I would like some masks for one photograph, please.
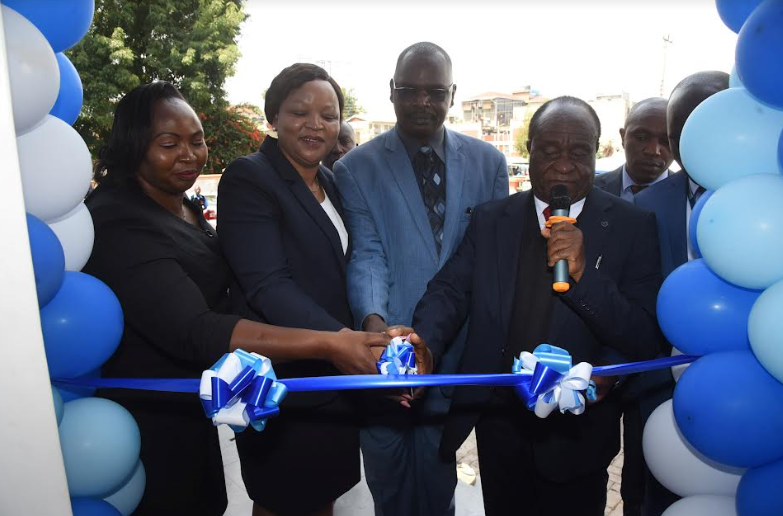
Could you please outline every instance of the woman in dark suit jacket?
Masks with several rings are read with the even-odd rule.
[[[349,255],[348,236],[342,220],[342,209],[331,172],[320,164],[337,142],[343,105],[342,89],[322,68],[308,64],[296,64],[283,70],[272,82],[266,94],[265,113],[277,132],[277,138],[267,137],[258,152],[235,160],[224,172],[219,187],[221,246],[238,284],[232,290],[232,311],[264,322],[287,327],[337,331],[354,326],[347,299],[345,270]],[[262,434],[246,433],[236,436],[244,481],[254,505],[254,516],[272,514],[331,515],[333,502],[360,480],[358,430],[350,404],[343,393],[292,394],[287,398],[286,417]],[[307,360],[278,365],[275,369],[280,377],[323,376],[339,372],[324,360]],[[344,369],[345,373],[376,372]]]

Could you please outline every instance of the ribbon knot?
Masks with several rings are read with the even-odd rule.
[[[210,368],[202,373],[199,392],[201,401],[207,417],[211,418],[215,425],[227,424],[236,432],[241,432],[250,424],[256,431],[263,431],[268,417],[279,415],[279,405],[286,395],[288,388],[282,383],[278,382],[269,359],[259,354],[237,350],[232,353],[227,353]]]
[[[416,358],[413,345],[409,343],[405,337],[395,337],[391,341],[382,354],[377,364],[377,368],[380,374],[385,375],[413,375],[417,374]]]
[[[530,381],[524,381],[516,387],[517,394],[538,417],[545,418],[557,407],[562,414],[568,411],[576,415],[583,413],[585,409],[585,399],[582,392],[588,388],[593,367],[589,363],[583,362],[572,367],[572,359],[565,349],[541,343],[532,353],[522,352],[519,358],[515,358],[512,368],[512,373],[528,376]]]

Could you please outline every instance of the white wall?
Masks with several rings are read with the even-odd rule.
[[[34,278],[30,254],[11,105],[4,34],[0,13],[0,182],[2,186],[4,230],[0,243],[0,516],[72,516],[57,429],[40,325]]]

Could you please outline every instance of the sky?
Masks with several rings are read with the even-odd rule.
[[[360,103],[370,114],[392,115],[388,86],[399,52],[416,41],[431,41],[443,47],[452,57],[456,87],[454,114],[463,99],[488,91],[510,92],[528,85],[548,98],[568,94],[588,100],[599,94],[629,93],[633,102],[659,95],[663,76],[665,97],[683,77],[700,70],[731,71],[737,36],[722,23],[712,0],[483,0],[470,2],[463,0],[321,0],[248,0],[244,6],[249,18],[244,22],[238,42],[241,55],[234,75],[225,84],[231,103],[249,102],[263,107],[262,92],[281,69],[298,61],[315,62],[326,68],[342,87],[354,89]],[[671,39],[664,74],[664,35]]]

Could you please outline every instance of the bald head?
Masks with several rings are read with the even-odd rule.
[[[714,71],[705,71],[691,75],[682,80],[674,89],[670,97],[667,110],[667,125],[671,148],[676,161],[682,166],[679,144],[682,131],[687,119],[697,106],[711,96],[729,87],[729,76],[726,72]]]
[[[449,55],[442,47],[430,42],[419,42],[411,45],[402,51],[399,56],[396,65],[394,76],[395,80],[398,80],[403,68],[412,61],[432,62],[444,67],[450,82],[452,75],[452,63]]]

